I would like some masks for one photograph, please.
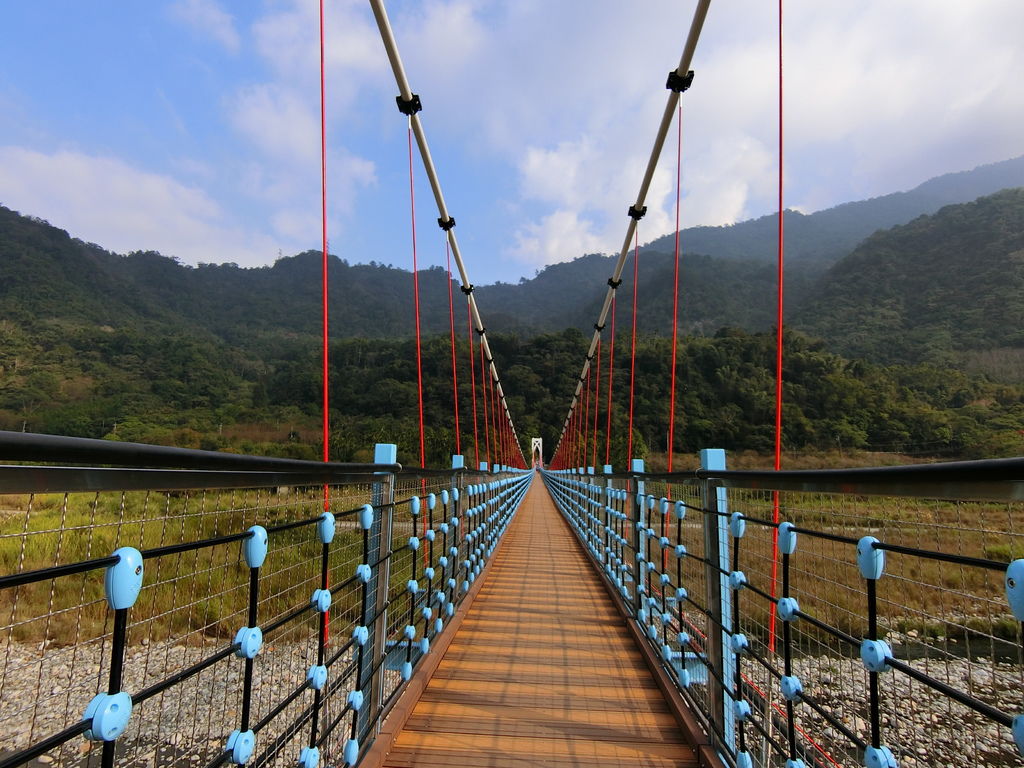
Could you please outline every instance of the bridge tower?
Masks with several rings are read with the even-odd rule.
[[[531,439],[532,466],[537,467],[543,467],[543,438],[535,437]]]

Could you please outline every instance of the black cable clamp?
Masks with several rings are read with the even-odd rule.
[[[692,84],[694,77],[694,71],[690,70],[683,76],[679,75],[676,70],[671,70],[666,83],[666,88],[678,93],[685,92]]]
[[[408,101],[404,99],[400,95],[395,97],[400,112],[405,115],[410,117],[422,110],[422,106],[420,98],[418,94],[413,93]]]
[[[621,278],[619,280],[615,280],[612,278],[608,278],[607,284],[614,290],[621,286],[622,282],[623,282]]]
[[[598,325],[596,322],[593,326],[594,329],[599,333],[603,332],[605,325]]]
[[[488,357],[487,359],[486,357],[486,361],[489,365],[493,365],[493,357]]]
[[[486,328],[481,328],[479,329],[475,329],[476,332],[478,336],[482,337],[486,332]]]
[[[631,205],[628,211],[628,215],[636,221],[638,221],[643,218],[647,211],[647,206],[642,206],[639,210],[633,205]]]
[[[453,217],[449,216],[447,220],[440,218],[437,219],[438,224],[441,229],[446,232],[450,231],[454,227],[456,223]]]
[[[468,297],[472,294],[474,290],[474,286],[471,284],[467,286],[460,286],[460,290]]]

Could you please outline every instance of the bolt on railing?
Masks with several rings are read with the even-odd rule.
[[[1024,764],[1024,550],[1024,535],[1018,530],[1024,459],[857,470],[726,472],[724,451],[702,451],[702,471],[670,474],[645,474],[640,460],[624,475],[585,467],[542,474],[547,486],[623,610],[637,626],[727,762],[737,766],[864,766]],[[779,492],[784,522],[772,523],[773,492]],[[776,539],[781,559],[772,556]]]
[[[393,704],[486,565],[534,475],[496,466],[495,472],[466,470],[461,456],[453,457],[452,470],[402,472],[392,445],[379,445],[373,465],[322,464],[34,436],[0,434],[0,458],[72,462],[135,463],[130,467],[0,466],[0,655],[0,767],[23,765],[43,755],[66,764],[98,749],[102,766],[164,764],[184,756],[203,765],[356,765]]]

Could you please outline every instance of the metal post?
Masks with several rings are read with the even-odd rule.
[[[382,559],[391,549],[395,475],[389,472],[381,472],[379,480],[372,486],[372,504],[375,513],[369,539],[368,563],[371,567],[371,577],[368,584],[367,614],[362,617],[363,626],[368,627],[370,635],[368,642],[371,652],[358,672],[359,690],[363,691],[366,699],[359,713],[361,722],[358,733],[365,732],[368,718],[375,717],[384,700],[383,681],[383,659],[386,652],[385,644],[387,631],[386,609],[390,580],[390,558]],[[376,444],[374,458],[375,463],[393,464],[397,462],[397,444]],[[376,676],[370,678],[376,668]]]
[[[644,540],[643,529],[644,510],[638,502],[638,498],[645,492],[645,485],[641,477],[644,472],[644,459],[631,459],[630,468],[633,475],[630,484],[630,495],[627,501],[630,509],[628,516],[631,526],[630,536],[631,550],[629,557],[630,563],[630,573],[633,579],[633,612],[635,617],[643,606],[641,562],[646,563],[646,557],[641,561],[640,556]]]
[[[731,571],[730,561],[726,490],[714,480],[704,480],[702,487],[704,514],[704,537],[706,597],[710,620],[707,633],[707,661],[714,674],[709,674],[708,685],[710,716],[716,728],[724,737],[726,747],[735,755],[735,719],[730,702],[720,681],[734,680],[735,659],[731,651],[724,650],[731,647],[732,595],[727,574]],[[725,450],[721,449],[704,449],[700,452],[701,468],[707,470],[726,470]]]

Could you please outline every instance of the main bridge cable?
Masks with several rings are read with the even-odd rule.
[[[648,192],[682,92],[687,89],[692,81],[690,67],[711,0],[699,0],[691,24],[678,67],[670,73],[667,85],[670,92],[654,141],[650,156],[635,203],[630,209],[631,214],[624,239],[595,329],[588,352],[588,358],[593,356],[601,332],[596,327],[603,328],[616,292],[616,283],[620,281],[626,260],[634,240],[637,223],[631,212],[643,210]],[[565,428],[558,442],[559,447],[565,434]],[[569,413],[576,405],[575,395]],[[589,360],[584,365],[584,374],[589,364]]]
[[[496,384],[497,394],[507,422],[516,442],[519,457],[525,462],[525,456],[508,407],[490,346],[455,232],[454,221],[449,212],[418,112],[422,107],[419,96],[412,92],[387,13],[381,0],[369,0],[381,37],[399,89],[399,95],[396,100],[401,111],[407,115],[439,213],[439,225],[445,230],[463,290],[467,293],[469,306],[473,321],[488,361],[488,372]]]

